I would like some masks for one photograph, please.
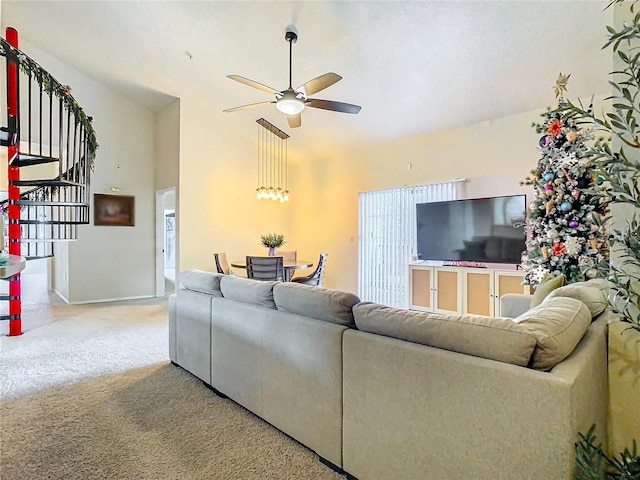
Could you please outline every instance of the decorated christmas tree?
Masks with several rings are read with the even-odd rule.
[[[527,249],[522,258],[522,265],[526,273],[525,282],[535,286],[548,274],[555,276],[563,274],[569,283],[580,281],[600,276],[600,271],[607,268],[609,247],[607,239],[608,233],[602,222],[607,209],[602,178],[595,173],[594,167],[586,154],[593,132],[579,127],[578,118],[570,112],[549,109],[542,115],[543,121],[532,126],[542,135],[539,142],[541,155],[536,167],[522,183],[534,186],[535,196],[529,207],[530,211],[527,222]],[[562,103],[569,76],[560,74],[555,86],[556,99]]]

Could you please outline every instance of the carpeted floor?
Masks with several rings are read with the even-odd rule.
[[[168,361],[166,300],[151,300],[86,306],[59,306],[58,320],[17,337],[0,337],[0,477],[4,480],[69,479],[162,480],[239,479],[344,479],[320,463],[316,455],[230,400],[219,398],[197,379]]]

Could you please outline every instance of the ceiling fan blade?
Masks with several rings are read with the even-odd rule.
[[[296,128],[301,126],[301,114],[291,116],[287,116],[287,121],[289,125],[290,128]]]
[[[238,75],[227,75],[227,77],[231,79],[263,91],[268,92],[266,93],[280,94],[281,92],[263,84],[254,81]]]
[[[305,97],[312,95],[338,82],[342,77],[332,72],[330,72],[315,78],[298,87],[295,91],[303,93]]]
[[[306,103],[305,101],[306,106],[345,113],[356,114],[361,110],[361,107],[357,105],[334,101],[325,100],[317,99],[307,99]]]
[[[265,102],[261,102],[234,107],[229,109],[223,110],[223,112],[232,112],[240,110],[249,109],[264,106],[275,103],[275,101],[263,101]]]

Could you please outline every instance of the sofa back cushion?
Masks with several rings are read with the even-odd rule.
[[[608,303],[607,297],[609,285],[606,279],[594,279],[584,282],[579,282],[560,287],[554,290],[548,295],[547,299],[558,297],[564,297],[573,298],[581,301],[587,306],[590,311],[592,318],[597,316],[604,311]]]
[[[287,282],[274,285],[273,294],[277,309],[286,312],[305,316],[329,322],[353,327],[355,325],[352,307],[361,301],[357,296],[348,292]]]
[[[182,285],[186,289],[212,295],[212,296],[221,297],[220,282],[223,275],[216,273],[195,269],[191,269],[180,272],[179,278]]]
[[[223,296],[229,299],[251,304],[262,306],[267,308],[276,309],[273,294],[273,286],[280,282],[270,281],[263,281],[255,280],[233,275],[223,275],[220,284],[220,289]]]
[[[536,338],[536,346],[530,366],[535,369],[548,371],[571,354],[586,332],[591,323],[592,317],[589,308],[581,301],[573,298],[563,297],[546,298],[542,304],[529,310],[512,321],[524,328]]]
[[[507,319],[473,316],[464,316],[442,315],[416,312],[392,308],[369,302],[364,302],[354,306],[353,310],[357,329],[364,331],[462,353],[522,366],[527,366],[536,346],[536,338],[523,327]]]

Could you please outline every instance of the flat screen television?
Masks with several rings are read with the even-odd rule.
[[[526,195],[510,196],[425,203],[416,204],[417,236],[417,255],[420,260],[452,261],[467,261],[491,263],[521,264],[521,254],[526,249],[524,224],[526,212]]]

